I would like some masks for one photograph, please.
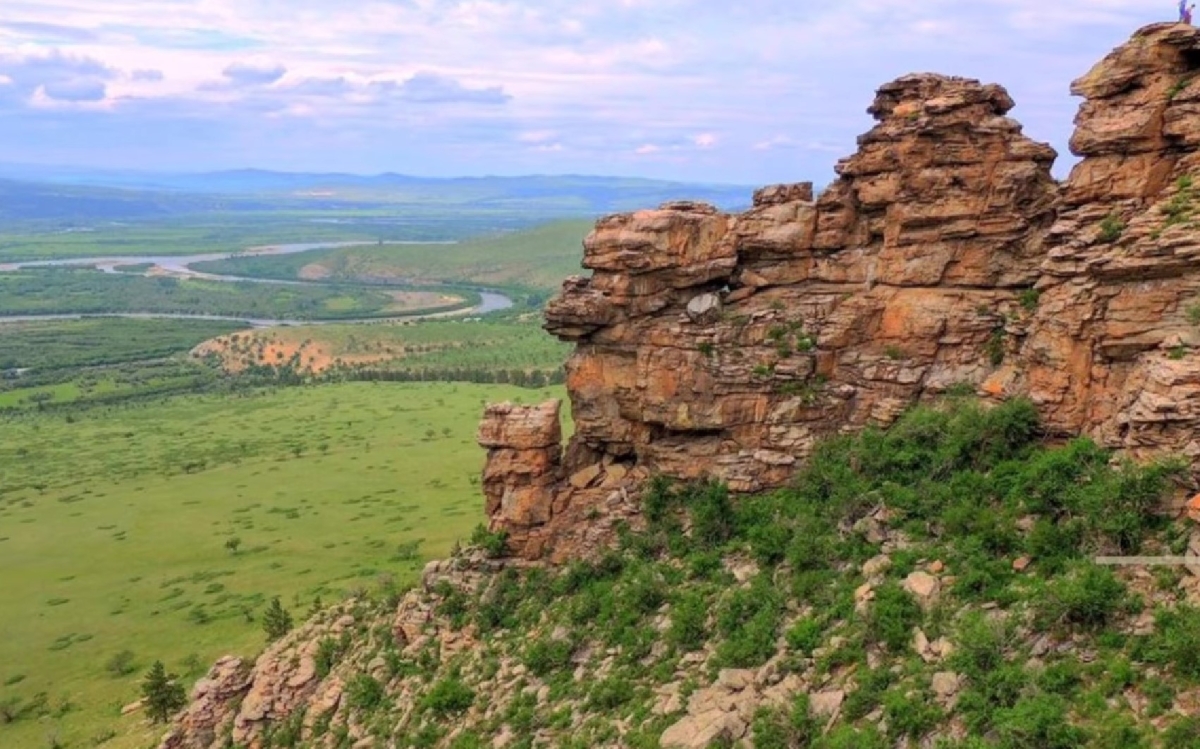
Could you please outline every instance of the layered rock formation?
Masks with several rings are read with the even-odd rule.
[[[1025,137],[1007,113],[1014,103],[1002,87],[961,78],[913,74],[883,86],[869,110],[878,124],[860,139],[858,153],[836,165],[839,178],[816,199],[807,183],[760,189],[750,210],[731,216],[704,204],[682,203],[602,219],[585,242],[583,264],[593,275],[570,278],[546,310],[546,330],[578,345],[566,368],[575,432],[559,461],[551,457],[533,484],[506,468],[507,455],[493,443],[487,470],[489,503],[492,528],[509,531],[515,553],[531,558],[586,553],[617,522],[637,517],[636,488],[651,473],[684,479],[717,478],[742,493],[783,485],[823,436],[888,423],[921,399],[959,388],[995,398],[1031,397],[1055,435],[1086,434],[1140,456],[1158,451],[1200,456],[1194,434],[1200,409],[1200,276],[1191,177],[1200,165],[1200,30],[1164,23],[1143,29],[1071,87],[1084,100],[1071,146],[1083,158],[1063,185],[1051,178],[1054,149]],[[484,433],[502,432],[504,415],[492,410]],[[531,417],[518,408],[506,418]]]

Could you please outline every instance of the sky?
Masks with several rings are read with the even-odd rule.
[[[1068,95],[1069,84],[1144,23],[1175,19],[1171,0],[519,0],[4,0],[0,5],[0,162],[171,171],[253,168],[293,171],[396,172],[428,176],[550,174],[624,175],[693,181],[752,184],[809,180],[826,184],[836,160],[855,151],[855,137],[873,125],[865,111],[878,85],[910,72],[940,72],[1002,83],[1018,102],[1013,113],[1030,136],[1058,148],[1060,173],[1072,163],[1066,145],[1079,101]]]

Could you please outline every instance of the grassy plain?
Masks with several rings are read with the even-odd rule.
[[[196,320],[86,319],[0,323],[0,370],[29,369],[37,373],[127,362],[163,357],[189,350],[203,341],[244,329],[245,325],[231,322]]]
[[[288,255],[261,255],[198,264],[195,269],[213,273],[275,279],[295,279],[313,275],[344,281],[468,283],[496,287],[550,291],[558,289],[564,277],[581,273],[582,241],[594,224],[589,220],[569,220],[553,222],[515,232],[480,236],[453,245],[437,244],[409,245],[369,245],[322,250]]]
[[[453,293],[457,301],[433,301],[428,308],[420,311],[398,296],[403,291],[309,284],[281,284],[217,281],[104,273],[95,269],[30,269],[0,274],[0,315],[140,313],[199,314],[269,319],[334,319],[413,314],[419,311],[435,312],[464,307],[477,302],[477,295],[466,291]]]
[[[64,227],[48,228],[32,222],[28,226],[6,221],[6,230],[0,234],[0,262],[29,261],[104,256],[175,256],[206,253],[237,252],[250,247],[288,243],[407,240],[417,241],[457,239],[510,224],[505,221],[483,217],[440,215],[406,217],[404,222],[395,221],[396,211],[327,211],[271,210],[267,207],[260,213],[216,213],[136,221],[75,221]]]
[[[328,602],[350,591],[412,580],[424,558],[445,554],[456,539],[465,538],[482,517],[477,477],[483,456],[473,439],[483,402],[508,399],[532,402],[561,395],[560,391],[462,384],[355,383],[258,391],[230,396],[182,396],[120,405],[0,415],[0,565],[5,577],[0,597],[0,701],[27,706],[44,692],[46,706],[15,722],[0,725],[0,746],[18,749],[48,747],[53,737],[71,747],[86,747],[115,732],[102,746],[114,749],[141,749],[155,737],[139,715],[121,718],[120,707],[136,699],[139,676],[155,658],[192,680],[213,659],[225,653],[255,654],[265,638],[256,617],[275,594],[301,619],[317,596]],[[133,650],[133,674],[112,675],[105,666],[117,652]],[[242,541],[236,554],[225,547],[235,537]]]

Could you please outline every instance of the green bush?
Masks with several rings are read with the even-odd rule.
[[[421,700],[421,708],[440,716],[461,713],[469,709],[475,700],[475,692],[463,683],[460,677],[453,676],[437,681]]]
[[[1126,593],[1125,585],[1118,581],[1110,569],[1085,562],[1067,575],[1056,579],[1048,584],[1042,600],[1037,604],[1042,621],[1049,624],[1058,623],[1094,630],[1104,627],[1124,604]]]
[[[824,637],[824,629],[820,621],[810,616],[796,621],[786,634],[788,645],[792,650],[807,656],[811,656],[812,652],[820,645]]]
[[[760,708],[756,714],[752,725],[753,733],[753,746],[757,749],[786,749],[810,746],[821,733],[821,727],[817,719],[812,715],[809,697],[806,693],[800,693],[796,697],[790,710],[786,712],[778,708]]]
[[[1200,716],[1196,715],[1180,716],[1172,721],[1161,734],[1162,746],[1172,749],[1200,749]]]
[[[717,658],[723,667],[746,668],[761,665],[775,653],[775,646],[782,610],[782,600],[778,590],[768,576],[760,575],[749,587],[735,590],[718,611],[717,622],[717,631],[726,638],[718,647]]]
[[[921,621],[921,610],[913,597],[896,582],[889,580],[877,589],[867,617],[867,632],[870,640],[884,645],[890,652],[897,653],[904,651],[912,642],[913,628]]]
[[[126,649],[116,653],[105,662],[105,670],[112,676],[118,678],[128,676],[136,671],[135,656],[131,650]]]
[[[703,646],[707,640],[709,634],[706,624],[709,611],[709,599],[697,591],[685,591],[677,600],[671,609],[671,620],[667,635],[668,642],[683,651],[693,651]]]
[[[603,713],[610,713],[622,707],[634,698],[635,690],[633,683],[629,679],[622,677],[611,677],[595,683],[589,692],[586,705],[588,710],[597,710]]]
[[[529,644],[525,650],[524,663],[531,672],[538,676],[545,676],[565,668],[570,664],[574,649],[570,642],[563,640],[539,639]]]
[[[1157,612],[1155,631],[1139,643],[1135,650],[1144,659],[1171,670],[1178,676],[1192,681],[1200,680],[1200,608],[1189,605],[1180,605],[1171,609],[1162,609]]]
[[[1067,705],[1060,697],[1053,695],[1040,695],[1021,699],[1012,706],[998,711],[995,720],[995,731],[999,739],[999,745],[1005,749],[1075,749],[1088,743],[1088,734],[1070,723]]]
[[[1110,214],[1102,220],[1100,225],[1099,240],[1104,243],[1112,243],[1117,241],[1122,235],[1125,229],[1125,224],[1119,217],[1114,214]]]
[[[369,712],[382,705],[386,697],[386,693],[382,684],[369,674],[357,674],[349,683],[346,688],[347,702],[350,708]]]
[[[887,719],[889,734],[894,738],[907,737],[917,741],[934,729],[943,717],[942,711],[935,705],[928,695],[903,693],[897,690],[891,690],[884,695],[883,702],[884,714]]]
[[[491,558],[503,557],[507,550],[507,531],[490,532],[485,525],[479,524],[473,531],[470,541],[472,545],[479,547]]]

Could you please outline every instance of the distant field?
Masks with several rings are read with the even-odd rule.
[[[187,351],[206,340],[245,329],[245,325],[230,322],[191,320],[82,319],[9,323],[0,323],[0,370],[30,369],[37,374],[81,367],[106,365],[164,357]]]
[[[247,257],[197,264],[196,269],[211,273],[280,279],[319,278],[332,280],[388,282],[445,282],[556,291],[565,277],[581,273],[582,241],[594,224],[588,219],[555,222],[517,232],[479,237],[453,245],[377,245],[350,247],[286,255]]]
[[[24,704],[45,692],[47,717],[0,725],[0,747],[45,748],[51,736],[72,747],[87,747],[111,730],[119,735],[102,745],[114,749],[143,749],[158,733],[144,729],[140,717],[120,718],[120,707],[136,699],[139,675],[156,658],[193,679],[212,659],[229,652],[253,655],[264,643],[257,616],[270,596],[279,595],[300,619],[318,595],[327,603],[350,590],[409,582],[426,558],[443,554],[482,519],[482,502],[476,482],[484,456],[473,438],[484,402],[508,399],[536,402],[561,392],[460,384],[356,383],[282,389],[234,396],[183,396],[132,405],[0,417],[0,564],[5,581],[0,590],[0,700]],[[132,650],[135,673],[115,677],[104,667],[116,652]],[[225,546],[232,537],[241,540],[236,554]]]
[[[212,213],[189,216],[131,221],[80,220],[60,223],[60,228],[43,227],[31,222],[5,221],[4,231],[0,231],[0,262],[25,261],[102,256],[174,256],[207,253],[236,252],[252,247],[272,244],[349,241],[433,241],[458,239],[503,227],[528,226],[529,219],[518,221],[494,216],[414,211],[402,215],[396,210],[318,210],[271,209],[267,205],[260,213]]]
[[[250,318],[318,320],[413,314],[418,311],[435,312],[465,307],[477,303],[478,296],[470,291],[452,292],[456,299],[430,299],[431,305],[423,310],[396,296],[404,291],[307,284],[281,284],[215,281],[102,273],[95,269],[32,269],[0,274],[0,315],[21,315],[74,313],[91,314],[140,312],[217,315]]]
[[[339,325],[275,328],[224,335],[201,346],[196,354],[217,356],[226,370],[238,373],[252,367],[288,365],[301,372],[318,374],[340,369],[366,369],[384,372],[402,372],[425,375],[425,379],[493,381],[495,373],[538,372],[547,377],[562,368],[571,348],[542,331],[537,320],[467,320],[426,321],[402,324]]]

